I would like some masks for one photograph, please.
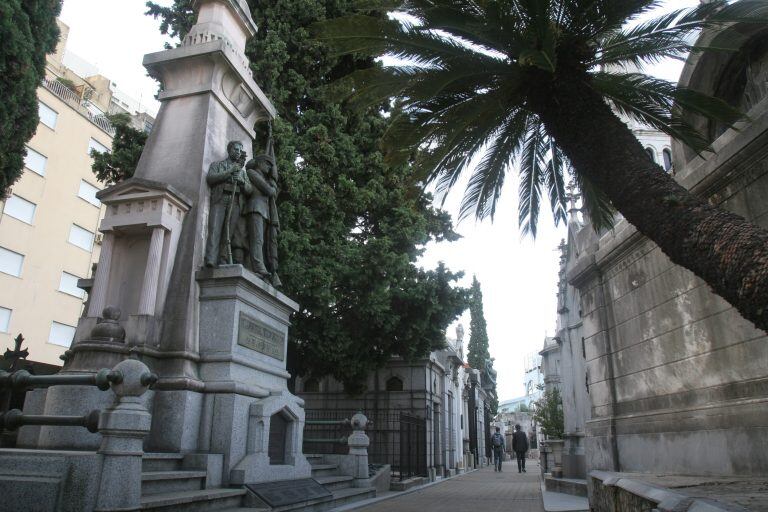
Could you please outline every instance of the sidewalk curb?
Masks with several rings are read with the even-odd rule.
[[[472,469],[461,474],[448,477],[403,491],[394,491],[384,496],[376,497],[342,506],[337,508],[331,509],[327,512],[345,512],[371,505],[391,499],[407,495],[448,481],[474,472],[480,469]]]

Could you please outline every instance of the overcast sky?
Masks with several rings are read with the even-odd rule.
[[[491,354],[498,372],[498,392],[501,400],[523,395],[523,363],[525,355],[541,349],[545,335],[553,333],[556,315],[556,284],[558,265],[557,244],[566,235],[563,226],[555,228],[550,214],[543,206],[537,239],[521,238],[517,225],[517,183],[514,177],[510,175],[494,222],[467,220],[457,225],[457,230],[463,237],[459,242],[430,245],[421,261],[425,267],[433,267],[442,260],[453,270],[463,270],[466,275],[462,284],[468,287],[474,274],[482,285]],[[143,14],[146,9],[144,0],[64,0],[61,18],[70,28],[67,49],[96,66],[100,73],[109,78],[125,93],[140,101],[152,112],[159,107],[153,97],[157,90],[157,83],[148,77],[141,63],[143,54],[162,50],[167,39],[159,34],[159,23]],[[672,62],[654,67],[652,74],[676,81],[682,64]],[[456,217],[463,189],[448,196],[445,208]],[[698,0],[668,0],[660,12],[698,4]],[[465,344],[469,336],[469,317],[467,312],[462,320],[466,329]],[[160,0],[161,5],[170,5],[172,0]],[[452,326],[448,333],[452,338],[455,332]]]

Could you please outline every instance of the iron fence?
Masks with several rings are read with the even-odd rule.
[[[373,464],[390,464],[393,478],[401,480],[416,476],[427,476],[427,428],[426,419],[415,414],[410,410],[393,410],[374,412],[366,410],[362,412],[370,419],[366,432],[370,439],[368,454],[369,462]],[[351,432],[351,426],[340,423],[355,414],[357,410],[306,410],[306,422],[304,433],[304,453],[325,454],[347,454],[347,445],[339,442]]]

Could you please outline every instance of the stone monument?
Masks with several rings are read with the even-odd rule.
[[[276,111],[251,76],[244,44],[256,31],[246,0],[198,0],[192,3],[198,19],[179,47],[145,56],[144,65],[161,83],[161,107],[134,176],[97,194],[107,211],[100,228],[104,238],[86,314],[80,320],[75,339],[61,373],[84,373],[112,366],[130,357],[142,360],[160,379],[142,399],[152,416],[150,432],[144,444],[145,451],[196,454],[220,475],[222,485],[308,477],[311,469],[301,450],[304,422],[303,402],[287,390],[286,351],[290,316],[299,306],[272,285],[278,283],[275,238],[278,228],[275,199],[277,172],[270,141],[265,153],[246,163],[255,137],[254,125],[271,120]],[[74,394],[71,386],[38,391],[34,401],[45,414],[75,414],[108,407],[113,398],[85,387]],[[62,427],[23,428],[20,438],[29,448],[98,449],[102,436]]]

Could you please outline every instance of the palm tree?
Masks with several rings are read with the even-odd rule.
[[[674,262],[694,272],[761,329],[768,330],[768,232],[689,193],[653,161],[617,113],[667,133],[700,153],[709,149],[709,140],[682,115],[702,115],[731,127],[743,117],[724,102],[632,70],[667,57],[680,58],[697,49],[689,41],[701,30],[722,28],[732,23],[768,23],[768,1],[745,0],[729,5],[726,0],[717,0],[692,8],[678,10],[648,22],[637,21],[659,5],[658,0],[409,0],[388,6],[394,16],[374,11],[320,23],[316,35],[339,53],[395,57],[398,65],[377,66],[351,74],[337,89],[360,108],[393,104],[395,119],[383,142],[389,159],[411,160],[419,177],[436,183],[438,191],[450,190],[475,156],[480,158],[469,179],[460,213],[492,218],[507,173],[514,165],[520,171],[520,227],[534,235],[543,189],[557,221],[565,219],[565,176],[572,171],[591,221],[598,227],[610,224],[612,206]],[[720,50],[728,44],[724,35],[717,39]]]

